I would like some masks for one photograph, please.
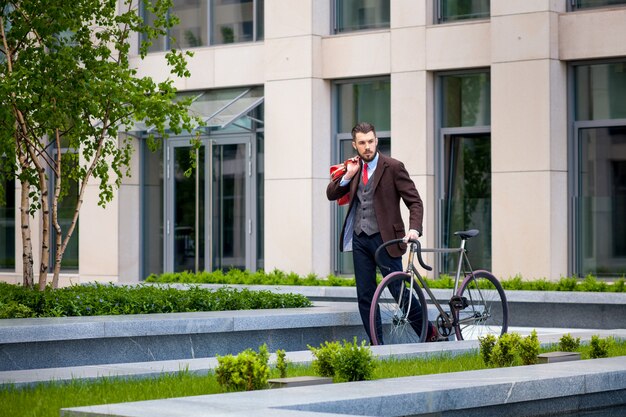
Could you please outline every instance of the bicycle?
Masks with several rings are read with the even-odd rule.
[[[457,340],[475,339],[488,334],[501,335],[508,331],[508,306],[503,287],[497,279],[487,270],[472,270],[465,247],[466,241],[480,232],[476,229],[454,232],[462,239],[459,248],[438,248],[422,249],[419,240],[409,241],[409,252],[406,270],[393,272],[386,276],[377,287],[373,297],[370,315],[370,326],[373,344],[420,343],[426,340],[428,325],[428,310],[424,290],[439,313],[435,325],[441,337],[449,339],[454,331]],[[458,263],[451,297],[448,303],[448,309],[443,308],[414,264],[415,256],[424,270],[432,271],[432,267],[424,263],[421,252],[446,253],[458,253]],[[395,239],[382,244],[375,253],[376,263],[383,268],[378,260],[379,253],[388,246],[403,242],[403,239]],[[462,273],[464,278],[460,283]]]

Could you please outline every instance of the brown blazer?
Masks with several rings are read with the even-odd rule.
[[[406,230],[401,216],[400,205],[400,198],[409,210],[409,229],[417,230],[421,235],[423,216],[423,203],[417,190],[402,162],[379,153],[378,163],[372,179],[374,191],[374,208],[379,229],[383,242],[404,237]],[[329,183],[326,191],[327,197],[331,202],[350,192],[350,203],[347,216],[344,222],[340,239],[340,248],[344,252],[344,235],[346,231],[346,225],[352,224],[353,210],[358,186],[361,176],[361,169],[349,183],[343,187],[339,185],[341,178]],[[388,253],[394,257],[400,257],[406,250],[406,244],[387,246]]]

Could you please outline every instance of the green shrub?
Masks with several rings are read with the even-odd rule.
[[[286,354],[285,350],[280,350],[280,349],[276,351],[277,360],[276,367],[278,369],[280,376],[280,378],[286,378],[287,376],[288,362],[286,358]]]
[[[590,346],[590,358],[594,359],[597,358],[604,358],[608,357],[610,345],[611,345],[612,339],[610,338],[601,339],[598,335],[593,335],[591,339]]]
[[[565,352],[575,352],[579,349],[580,345],[580,337],[577,338],[573,338],[570,333],[567,333],[562,336],[559,341],[559,350]]]
[[[521,339],[520,335],[516,333],[505,333],[499,337],[491,352],[490,359],[490,366],[497,367],[507,367],[514,366],[518,360],[519,356],[518,349]]]
[[[533,329],[530,335],[522,339],[519,345],[519,355],[523,365],[530,365],[538,363],[538,356],[540,349],[540,344],[538,339],[536,330]]]
[[[364,340],[359,345],[355,336],[353,342],[350,343],[344,340],[343,346],[337,352],[334,361],[335,376],[334,380],[338,382],[360,381],[372,379],[375,366],[374,358],[371,350]]]
[[[341,345],[338,341],[330,342],[326,341],[317,348],[308,345],[308,347],[311,351],[314,358],[312,364],[313,371],[320,376],[325,377],[334,377],[335,373],[334,363],[337,352],[341,349]]]
[[[482,358],[485,365],[489,365],[491,361],[491,354],[497,340],[493,334],[486,334],[488,335],[478,337],[480,349],[480,353]]]
[[[277,294],[270,291],[253,291],[246,289],[236,289],[225,287],[214,290],[191,286],[187,289],[179,289],[166,286],[141,285],[135,286],[123,286],[96,284],[78,285],[56,289],[46,288],[44,292],[5,283],[0,283],[0,312],[5,318],[16,317],[48,317],[162,313],[256,309],[307,307],[313,305],[305,296],[298,294]]]
[[[265,344],[259,348],[258,353],[251,349],[247,349],[236,356],[231,355],[221,356],[217,356],[218,366],[215,372],[218,383],[227,391],[248,391],[262,389],[266,387],[269,376],[269,365],[268,367],[269,353]]]

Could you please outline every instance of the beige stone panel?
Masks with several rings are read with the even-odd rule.
[[[264,13],[265,11],[265,31],[264,36],[266,40],[289,37],[307,35],[312,33],[313,9],[320,7],[330,7],[325,5],[312,4],[312,0],[301,0],[297,1],[289,0],[265,0]],[[330,3],[328,2],[314,2],[317,3]]]
[[[492,171],[497,172],[526,171],[546,170],[550,169],[551,134],[550,105],[550,60],[542,60],[513,63],[494,64],[491,69],[492,113]]]
[[[311,79],[299,79],[295,80],[273,81],[265,83],[265,180],[296,178],[310,178],[313,154],[312,133],[312,100]]]
[[[493,173],[492,180],[492,270],[499,279],[506,279],[519,274],[526,280],[542,278],[557,279],[567,274],[567,190],[565,173],[536,172],[526,173]]]
[[[122,185],[118,192],[119,230],[118,242],[119,282],[137,282],[146,277],[140,277],[141,265],[141,243],[140,239],[141,231],[141,223],[143,216],[141,210],[141,189],[139,185]]]
[[[361,33],[356,33],[323,38],[322,45],[323,78],[327,79],[368,76],[384,74],[389,74],[391,70],[391,64],[390,31],[376,31]]]
[[[86,276],[100,277],[117,276],[118,272],[118,255],[119,251],[118,240],[119,227],[118,210],[119,199],[117,195],[105,208],[97,206],[99,190],[97,185],[88,185],[85,194],[79,218],[79,268],[81,277]]]
[[[184,90],[201,90],[214,88],[215,84],[215,66],[216,59],[215,48],[201,48],[199,49],[193,49],[194,55],[195,56],[188,58],[188,68],[191,74],[189,78],[184,81]]]
[[[390,2],[390,24],[391,28],[397,28],[418,26],[422,26],[426,25],[428,21],[433,21],[426,18],[430,17],[432,20],[432,13],[426,13],[433,8],[432,1],[436,0],[421,0],[417,1],[413,0],[395,0]]]
[[[491,0],[490,5],[490,13],[492,18],[498,16],[550,11],[565,12],[566,10],[566,1],[560,0],[519,0],[515,1],[507,0]]]
[[[331,273],[332,258],[331,257],[331,248],[335,237],[331,235],[331,211],[335,206],[336,202],[330,202],[326,197],[326,188],[328,184],[328,178],[314,178],[312,182],[312,221],[311,225],[312,243],[312,270],[308,272],[315,272],[319,277],[324,277]]]
[[[391,115],[392,147],[392,156],[403,161],[407,169],[411,175],[432,175],[434,158],[433,157],[433,93],[433,76],[425,71],[416,71],[418,72],[392,73],[391,78],[391,106],[394,110]]]
[[[311,203],[313,194],[312,179],[308,178],[276,179],[269,179],[265,178],[265,270],[279,269],[285,271],[291,271],[301,274],[307,274],[313,272],[312,255],[313,232],[312,221],[313,216]],[[330,223],[315,226],[328,228]]]
[[[214,69],[215,87],[218,88],[231,86],[252,85],[263,84],[265,75],[264,70],[265,63],[264,54],[264,45],[258,42],[224,47],[216,47],[214,51]]]
[[[568,166],[567,160],[568,128],[568,124],[567,119],[568,115],[567,106],[568,85],[567,80],[567,63],[563,61],[550,60],[550,67],[550,160],[550,166],[552,170],[557,170],[566,171]]]
[[[493,17],[491,21],[491,39],[492,59],[493,63],[550,58],[557,58],[558,48],[558,14],[545,12]]]
[[[129,66],[137,68],[137,77],[150,77],[154,81],[158,83],[168,79],[174,79],[174,86],[178,89],[184,90],[186,87],[186,79],[182,78],[174,78],[170,72],[170,67],[168,67],[165,57],[165,52],[157,52],[148,54],[142,61],[138,56],[129,60]]]
[[[626,56],[626,10],[624,7],[611,9],[596,9],[559,15],[559,57],[563,60],[570,60],[620,56]]]
[[[391,30],[391,72],[417,71],[425,69],[425,56],[426,58],[425,45],[426,30],[423,25],[422,27],[418,27],[395,29]]]
[[[438,70],[489,66],[491,62],[491,27],[489,21],[477,21],[442,25],[430,26],[426,28],[426,65],[428,70]]]
[[[267,81],[278,80],[308,78],[313,76],[314,46],[313,37],[309,36],[294,37],[268,40],[265,43],[265,77]]]

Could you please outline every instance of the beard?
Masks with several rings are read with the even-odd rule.
[[[371,150],[367,153],[365,153],[357,152],[360,158],[366,163],[372,162],[377,153],[377,147],[372,150]]]

